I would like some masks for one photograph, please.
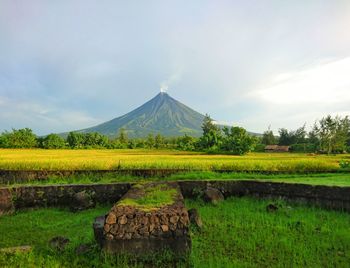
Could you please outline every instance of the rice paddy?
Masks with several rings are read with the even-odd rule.
[[[245,171],[256,171],[279,172],[297,173],[318,172],[334,172],[338,170],[340,161],[350,159],[350,155],[324,155],[304,154],[282,153],[251,153],[245,156],[223,155],[209,155],[204,153],[160,150],[63,150],[20,149],[19,149],[0,149],[0,169],[15,170],[106,170],[129,169],[180,169],[205,171],[216,170]]]

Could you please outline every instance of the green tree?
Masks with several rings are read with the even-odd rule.
[[[46,149],[60,149],[65,147],[65,141],[63,138],[56,134],[49,134],[49,135],[45,137],[42,141],[42,147]]]
[[[148,135],[144,144],[146,145],[146,147],[150,149],[154,148],[155,144],[155,139],[153,134],[152,133],[148,134]]]
[[[256,140],[253,136],[249,135],[245,129],[241,127],[233,127],[229,128],[225,126],[223,130],[224,134],[222,148],[225,151],[227,151],[237,155],[242,155],[247,153],[254,149],[254,147],[256,144]]]
[[[175,142],[176,144],[176,148],[180,150],[192,151],[195,150],[196,139],[193,137],[187,135],[183,135],[185,136],[179,137],[177,138]]]
[[[83,134],[83,144],[85,148],[105,148],[108,146],[109,140],[107,136],[101,134],[96,132],[91,132],[93,133],[89,133]]]
[[[164,139],[159,133],[155,136],[154,141],[154,147],[157,149],[164,147]]]
[[[206,114],[203,120],[202,128],[203,132],[203,134],[201,137],[199,142],[201,147],[204,149],[208,149],[219,148],[219,147],[221,143],[221,139],[222,137],[220,128],[215,124],[214,125],[213,121],[210,116]]]
[[[67,137],[67,141],[68,145],[72,148],[83,148],[84,146],[85,138],[83,134],[81,133],[74,132],[70,132]]]
[[[334,117],[334,118],[329,115],[320,120],[314,127],[318,137],[319,141],[319,146],[321,151],[329,154],[332,153],[341,153],[346,151],[350,128],[350,122],[348,116],[342,118],[338,116]]]
[[[125,148],[127,147],[128,143],[128,137],[125,129],[124,128],[120,128],[118,136],[118,141],[119,139],[120,144],[123,144],[121,145],[126,147]]]
[[[263,133],[263,136],[261,140],[261,143],[267,145],[272,145],[277,143],[277,141],[274,135],[272,130],[271,130],[269,126],[268,130]]]
[[[301,127],[294,131],[288,131],[287,129],[283,128],[279,129],[279,145],[289,145],[296,144],[305,143],[306,139],[306,136],[305,125]]]
[[[2,133],[1,143],[3,147],[8,148],[32,148],[37,147],[37,138],[36,136],[31,129],[27,128],[23,128],[25,129],[21,129],[15,130],[17,129],[12,129],[12,132],[8,132],[6,131]]]

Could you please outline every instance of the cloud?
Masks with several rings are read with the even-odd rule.
[[[324,61],[319,63],[297,71],[279,74],[275,76],[258,90],[252,92],[251,96],[259,98],[263,101],[275,104],[307,104],[311,105],[316,103],[323,104],[335,104],[350,101],[350,77],[349,73],[350,67],[350,57],[338,60]]]
[[[348,83],[346,69],[349,70],[350,36],[346,31],[350,22],[350,1],[258,1],[167,1],[153,0],[136,4],[131,1],[114,1],[108,0],[101,2],[77,0],[70,4],[66,1],[46,1],[38,0],[17,2],[2,0],[0,12],[0,129],[27,126],[42,134],[88,127],[126,113],[154,96],[160,89],[169,90],[170,95],[202,113],[207,113],[217,120],[238,124],[252,131],[261,132],[270,124],[275,128],[283,127],[294,128],[328,114],[345,113],[349,110]]]
[[[56,107],[51,103],[44,104],[30,100],[11,99],[0,95],[0,121],[2,122],[0,131],[9,130],[13,128],[20,128],[29,127],[35,130],[37,134],[42,135],[54,132],[62,132],[84,128],[94,125],[101,122],[101,119],[98,119],[91,116],[82,111],[70,109],[63,109]]]

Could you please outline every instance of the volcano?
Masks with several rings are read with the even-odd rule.
[[[186,134],[192,136],[199,136],[203,133],[201,127],[204,117],[204,115],[192,109],[168,95],[166,92],[162,92],[141,106],[130,112],[124,115],[90,128],[76,131],[81,133],[96,132],[112,137],[117,135],[119,130],[123,128],[129,137],[144,137],[150,134],[160,134],[169,137],[182,136]]]

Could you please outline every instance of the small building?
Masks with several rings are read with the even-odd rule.
[[[271,145],[267,145],[266,147],[265,145],[265,152],[289,152],[289,146],[272,145]]]

